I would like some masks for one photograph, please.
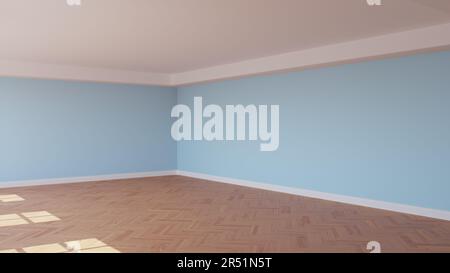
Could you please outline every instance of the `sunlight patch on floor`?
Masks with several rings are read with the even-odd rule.
[[[9,214],[5,215],[0,215],[0,227],[14,226],[28,224],[28,222],[19,215],[17,214]]]
[[[51,222],[56,221],[60,221],[61,219],[46,211],[39,211],[37,212],[31,212],[21,213],[21,215],[17,214],[12,214],[0,215],[0,227],[15,226],[29,224],[30,222],[35,223]]]
[[[60,244],[61,243],[48,244],[26,247],[22,249],[14,249],[0,250],[0,253],[121,253],[116,249],[109,246],[103,242],[95,238],[91,238],[75,241],[71,241]]]
[[[58,244],[45,244],[47,245],[42,245],[27,247],[23,248],[23,251],[26,253],[63,253],[68,251],[66,248]]]
[[[21,197],[15,194],[12,194],[8,195],[0,195],[0,202],[6,203],[7,202],[14,202],[23,201],[25,200]]]
[[[22,213],[22,215],[32,222],[35,223],[49,222],[56,221],[62,220],[61,219],[57,217],[46,211],[36,211],[38,212],[34,212]]]
[[[0,250],[0,253],[20,253],[15,249],[8,249],[6,250]]]

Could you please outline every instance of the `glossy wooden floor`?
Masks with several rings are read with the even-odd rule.
[[[46,211],[61,220],[57,221],[40,222],[11,226],[0,226],[0,249],[18,249],[39,245],[64,242],[89,238],[95,238],[122,252],[367,252],[366,246],[369,241],[380,241],[383,252],[450,252],[450,222],[302,197],[285,194],[177,176],[151,178],[6,189],[0,189],[0,195],[18,194],[24,201],[0,203],[0,215],[39,211]]]

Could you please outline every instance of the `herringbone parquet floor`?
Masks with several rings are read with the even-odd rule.
[[[32,246],[59,243],[87,238],[95,238],[121,252],[368,252],[365,247],[369,241],[380,241],[383,252],[450,252],[450,222],[308,198],[279,193],[176,176],[151,178],[5,189],[0,189],[0,195],[16,194],[25,200],[14,202],[0,202],[0,215],[15,214],[37,211],[47,211],[61,220],[0,227],[0,249],[20,249]]]

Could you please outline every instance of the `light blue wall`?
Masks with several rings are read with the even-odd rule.
[[[137,172],[178,169],[302,188],[433,208],[450,210],[450,52],[443,52],[280,74],[224,81],[178,88],[148,87],[141,86],[7,78],[0,78],[0,182],[8,181]],[[259,152],[259,142],[181,142],[177,144],[170,138],[171,109],[177,102],[191,105],[194,96],[203,96],[205,104],[280,104],[280,146],[277,152]]]
[[[280,146],[277,152],[259,152],[259,142],[202,142],[186,141],[178,143],[178,169],[282,185],[433,208],[450,210],[450,51],[420,55],[266,76],[262,76],[183,87],[178,89],[178,103],[192,105],[194,96],[203,96],[204,104],[280,104]]]
[[[8,78],[0,78],[0,182],[22,180],[99,175],[107,174],[168,170],[176,169],[176,143],[170,138],[170,112],[177,99],[175,88],[150,87],[114,84],[106,84]]]

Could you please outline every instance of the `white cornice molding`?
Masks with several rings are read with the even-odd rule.
[[[133,71],[95,68],[55,65],[6,61],[0,61],[0,76],[82,81],[95,82],[122,83],[145,85],[170,86],[179,86],[197,83],[283,71],[302,69],[312,67],[329,65],[339,63],[346,63],[360,60],[377,58],[445,48],[450,48],[450,23],[438,25],[358,40],[325,46],[278,55],[239,62],[180,73],[170,74],[153,73]]]
[[[280,71],[292,70],[338,63],[343,63],[370,58],[380,57],[404,53],[420,51],[450,46],[450,24],[443,24],[430,27],[401,32],[336,44],[283,54],[218,66],[172,75],[172,84],[176,86],[209,81],[254,75]]]
[[[167,86],[171,86],[171,76],[168,74],[162,74],[142,72],[123,70],[84,67],[74,66],[58,65],[31,63],[11,61],[0,61],[0,76],[6,76],[28,78],[63,80],[68,80],[92,82],[117,83],[128,84],[148,85]]]

